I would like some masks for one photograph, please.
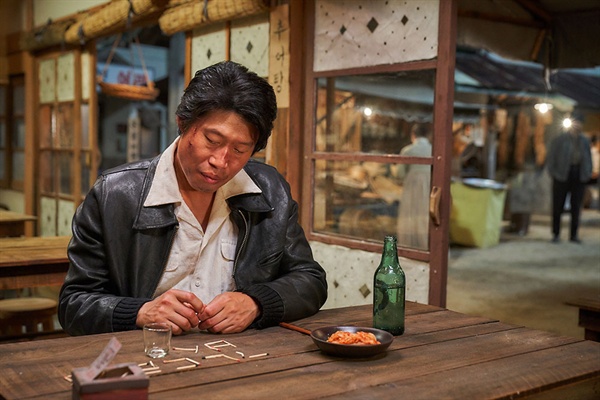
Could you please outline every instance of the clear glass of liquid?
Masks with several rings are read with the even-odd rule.
[[[161,358],[166,356],[169,351],[172,332],[169,324],[163,323],[150,323],[143,326],[143,331],[145,354],[152,358]]]

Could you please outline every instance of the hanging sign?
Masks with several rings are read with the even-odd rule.
[[[118,65],[112,64],[107,67],[102,80],[107,83],[113,83],[137,86],[144,86],[147,84],[144,69],[140,67],[133,67],[125,65]],[[148,77],[152,82],[154,79],[154,72],[150,69],[147,68]],[[104,64],[99,63],[97,67],[97,73],[101,74],[104,68]]]
[[[274,88],[279,108],[289,108],[289,67],[290,63],[289,44],[290,37],[289,16],[289,5],[282,5],[274,8],[270,14],[270,21],[269,82]]]

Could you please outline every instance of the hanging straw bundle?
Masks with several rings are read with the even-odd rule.
[[[136,16],[143,16],[151,14],[157,12],[162,11],[168,4],[170,0],[130,0],[132,13]]]
[[[95,38],[108,35],[124,29],[130,24],[140,21],[144,21],[153,17],[155,22],[158,15],[162,12],[169,2],[169,0],[112,0],[96,12],[87,16],[79,22],[70,26],[65,35],[65,42],[72,44],[77,44]]]
[[[197,0],[175,7],[169,8],[163,13],[159,19],[159,25],[161,29],[167,36],[182,31],[190,30],[200,25],[233,19],[256,14],[262,12],[268,8],[263,0]]]
[[[47,24],[42,27],[33,30],[24,34],[21,38],[20,46],[22,50],[28,51],[32,51],[49,47],[62,44],[64,40],[64,36],[67,29],[77,21],[74,18],[65,20],[53,22],[50,19]]]
[[[80,34],[82,27],[81,29],[83,19],[76,22],[69,26],[64,35],[64,41],[67,43],[72,44],[76,44],[80,42],[80,37],[81,35],[81,40],[83,41],[84,40],[83,35],[83,33]]]
[[[65,42],[72,44],[76,44],[80,42],[84,42],[88,39],[98,37],[116,30],[121,27],[126,27],[130,9],[130,4],[128,0],[113,0],[105,6],[82,20],[80,24],[75,24],[69,28],[65,35]]]

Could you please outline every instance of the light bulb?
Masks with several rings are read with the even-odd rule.
[[[549,103],[543,102],[544,103],[539,103],[534,105],[534,108],[542,114],[544,114],[553,108],[553,105]]]

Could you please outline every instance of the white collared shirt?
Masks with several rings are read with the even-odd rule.
[[[238,233],[238,229],[229,217],[230,210],[225,200],[230,197],[245,193],[261,193],[260,189],[252,180],[243,169],[216,192],[207,228],[205,232],[183,199],[178,186],[174,165],[175,151],[179,137],[162,153],[149,193],[144,203],[145,207],[155,206],[172,203],[175,205],[175,215],[179,224],[169,256],[167,264],[154,295],[156,297],[172,288],[192,292],[206,304],[213,300],[220,293],[236,290],[233,276],[233,267]]]

